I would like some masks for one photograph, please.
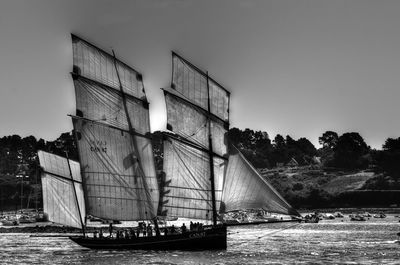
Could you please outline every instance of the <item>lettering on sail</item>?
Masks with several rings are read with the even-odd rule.
[[[91,140],[90,143],[90,151],[95,152],[102,152],[107,153],[107,143],[106,141],[96,140]]]

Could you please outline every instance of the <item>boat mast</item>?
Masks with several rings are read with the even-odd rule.
[[[126,102],[126,97],[120,78],[119,72],[117,66],[117,61],[114,50],[112,50],[114,62],[114,65],[119,83],[119,85],[121,93],[124,109],[127,119],[127,121],[129,129],[130,132],[134,132],[134,131],[130,118]],[[136,147],[135,150],[137,150]]]
[[[68,155],[68,151],[65,151],[68,167],[70,175],[72,182],[73,189],[78,211],[80,220],[82,227],[83,235],[85,238],[85,226],[82,219],[81,212],[77,195],[75,185],[75,181],[74,181],[72,172],[70,164]]]
[[[114,65],[116,72],[119,84],[121,94],[125,113],[126,115],[129,131],[130,134],[132,139],[132,143],[135,155],[138,163],[138,167],[141,173],[145,176],[144,171],[142,167],[140,155],[139,154],[137,145],[135,140],[134,135],[137,134],[135,129],[133,128],[128,109],[126,101],[126,96],[123,88],[118,69],[117,64],[117,59],[114,50],[112,50]],[[148,189],[147,184],[144,180],[143,186],[144,185],[147,192]],[[144,103],[142,100],[142,103],[148,104],[147,100],[146,99]],[[145,213],[146,215],[146,220],[147,218],[147,210]]]
[[[213,226],[217,225],[217,214],[216,207],[215,192],[214,173],[213,152],[212,142],[211,123],[211,114],[210,101],[210,97],[209,78],[208,71],[206,72],[207,82],[208,103],[208,127],[209,149],[208,153],[209,153],[210,176],[211,187],[212,203],[212,214]]]

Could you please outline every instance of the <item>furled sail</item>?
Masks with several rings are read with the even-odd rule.
[[[97,47],[73,35],[72,37],[74,70],[73,75],[76,94],[76,101],[77,115],[73,117],[73,122],[76,133],[87,205],[86,213],[103,219],[121,220],[138,220],[155,218],[159,197],[159,193],[153,157],[151,140],[145,135],[150,131],[148,103],[145,94],[141,75],[133,69]]]
[[[261,208],[276,213],[292,215],[300,215],[288,202],[267,182],[236,148],[232,146],[230,153],[223,190],[222,201],[220,212],[226,212],[241,209],[254,209]]]
[[[178,55],[173,52],[172,56],[173,64],[173,77],[170,89],[164,89],[167,111],[167,128],[175,133],[176,137],[169,136],[164,142],[164,169],[166,186],[162,195],[162,215],[202,219],[210,219],[212,215],[212,185],[210,181],[211,165],[213,165],[214,189],[216,207],[218,208],[221,200],[223,179],[227,160],[225,157],[227,153],[227,130],[229,126],[229,93],[225,89],[203,72]]]
[[[42,169],[41,176],[43,199],[43,204],[44,212],[47,213],[50,221],[72,227],[82,228],[85,206],[79,163],[53,154],[42,151],[38,151],[38,155],[40,165]]]

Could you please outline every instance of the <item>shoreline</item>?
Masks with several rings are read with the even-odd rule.
[[[367,212],[374,214],[382,213],[389,214],[400,214],[400,208],[398,207],[351,207],[347,208],[343,207],[344,208],[311,208],[307,209],[307,208],[302,209],[302,208],[298,209],[299,212],[303,214],[313,212],[329,213],[340,212],[344,214],[362,213]]]

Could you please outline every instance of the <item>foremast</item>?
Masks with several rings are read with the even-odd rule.
[[[86,213],[100,218],[112,220],[140,220],[151,219],[155,217],[159,198],[151,143],[151,139],[146,134],[150,131],[148,107],[141,74],[112,55],[72,34],[74,66],[72,76],[74,81],[76,96],[76,116],[72,116],[75,131],[83,178],[83,184],[85,191]]]

